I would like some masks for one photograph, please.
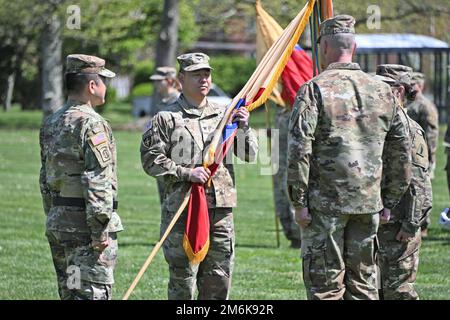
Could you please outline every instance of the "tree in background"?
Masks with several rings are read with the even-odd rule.
[[[41,97],[56,101],[55,95],[50,93],[55,86],[49,82],[44,86],[41,81],[54,80],[55,85],[58,81],[62,87],[62,70],[56,66],[59,56],[63,57],[71,53],[82,53],[96,55],[106,59],[108,64],[119,73],[130,73],[136,62],[154,55],[163,8],[161,0],[99,0],[95,1],[79,0],[75,5],[79,8],[80,20],[80,28],[70,28],[67,22],[70,17],[66,9],[74,4],[63,0],[40,1],[36,0],[18,0],[12,1],[0,0],[0,56],[0,92],[1,104],[10,106],[14,91],[14,100],[22,105],[22,108],[43,108]],[[184,29],[180,34],[179,44],[181,49],[188,47],[196,40],[198,33],[193,13],[184,2],[180,7],[180,27]],[[62,40],[62,55],[58,53],[59,33]],[[56,74],[51,75],[52,71],[61,74],[59,81]],[[41,85],[45,90],[43,95],[40,91]],[[61,33],[58,32],[58,22],[61,28]],[[49,19],[56,15],[59,19]]]
[[[47,15],[50,17],[44,23],[42,36],[40,38],[41,77],[41,104],[43,111],[43,120],[61,107],[64,99],[63,94],[63,74],[62,51],[62,32],[61,19],[58,13],[58,7],[63,1],[53,1],[54,5],[48,8]]]

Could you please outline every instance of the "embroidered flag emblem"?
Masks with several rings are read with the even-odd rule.
[[[96,146],[107,141],[106,135],[105,132],[101,132],[95,135],[90,138],[93,145]]]

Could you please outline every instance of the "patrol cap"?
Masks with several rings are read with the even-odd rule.
[[[384,76],[393,80],[397,83],[402,85],[411,86],[411,74],[413,73],[413,69],[407,66],[395,64],[383,64],[377,66],[376,74],[380,76]]]
[[[163,67],[158,67],[155,72],[149,79],[154,81],[163,80],[169,78],[176,78],[176,69],[172,67],[165,66]]]
[[[209,64],[209,56],[203,53],[186,53],[188,54],[184,54],[177,57],[178,62],[180,66],[180,70],[189,72],[202,69],[206,69],[213,70]]]
[[[392,86],[393,85],[397,82],[393,79],[385,76],[379,75],[374,75],[374,76],[377,80],[382,81]]]
[[[321,37],[325,35],[331,35],[340,33],[344,33],[355,34],[355,30],[354,26],[356,21],[355,22],[355,18],[349,15],[339,15],[323,21],[320,25],[320,34],[317,40],[317,44],[319,42]]]
[[[412,72],[411,76],[412,84],[417,84],[417,83],[425,81],[425,74],[418,72]]]
[[[98,74],[105,77],[111,78],[115,77],[115,73],[105,68],[105,60],[95,56],[86,55],[82,54],[69,54],[66,59],[66,74]]]

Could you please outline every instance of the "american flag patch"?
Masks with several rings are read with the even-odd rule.
[[[96,146],[107,141],[107,138],[105,132],[101,132],[95,135],[90,138],[93,145]]]

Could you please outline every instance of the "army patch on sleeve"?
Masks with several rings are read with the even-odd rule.
[[[91,137],[90,136],[91,143],[92,141],[93,146],[97,146],[107,141],[107,137],[104,131],[103,131],[96,134]]]
[[[111,159],[111,155],[109,149],[107,145],[106,145],[99,147],[99,152],[103,161],[106,162],[110,161]]]

